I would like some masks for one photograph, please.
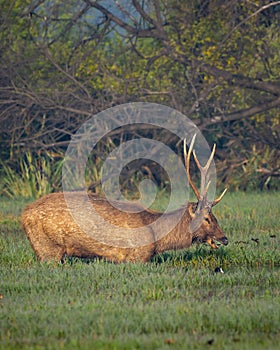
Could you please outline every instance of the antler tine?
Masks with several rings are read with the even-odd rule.
[[[212,206],[214,206],[219,203],[227,191],[227,188],[225,188],[225,189],[219,197],[212,202]]]
[[[193,151],[193,153],[194,159],[200,171],[201,175],[201,196],[206,202],[207,193],[209,189],[210,181],[206,184],[208,171],[212,161],[213,161],[214,156],[216,148],[216,144],[214,144],[211,154],[205,166],[202,166],[197,158],[195,151]]]
[[[208,172],[208,170],[212,161],[213,161],[214,156],[216,149],[216,144],[214,144],[213,147],[211,154],[205,166],[206,172]]]
[[[186,147],[187,143],[185,138],[184,140],[184,154],[185,166],[188,179],[190,185],[194,192],[196,196],[198,201],[202,200],[199,192],[197,188],[191,179],[190,172],[190,160],[191,154],[193,150],[194,142],[195,142],[196,134],[195,134],[192,139],[191,143],[187,154]]]
[[[215,152],[216,148],[216,144],[214,144],[213,147],[211,154],[205,166],[202,166],[198,160],[196,156],[196,154],[195,149],[193,152],[194,158],[197,165],[200,171],[203,171],[203,173],[207,174],[208,171],[211,163],[214,157]]]

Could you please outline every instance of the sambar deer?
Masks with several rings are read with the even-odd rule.
[[[55,193],[45,196],[26,207],[21,218],[23,227],[38,259],[43,261],[50,260],[61,261],[64,256],[72,257],[91,258],[99,257],[112,262],[147,262],[155,255],[164,251],[181,249],[190,247],[193,242],[208,243],[212,248],[217,249],[214,239],[227,246],[228,241],[211,210],[213,206],[219,203],[227,189],[213,202],[207,201],[207,195],[209,184],[207,176],[215,151],[215,144],[205,167],[200,164],[193,149],[195,139],[194,135],[187,154],[186,149],[186,141],[184,141],[184,157],[186,172],[189,183],[197,198],[197,202],[189,202],[183,207],[164,215],[159,230],[167,225],[174,223],[173,228],[166,234],[159,237],[150,224],[159,219],[164,214],[143,208],[133,213],[125,210],[129,204],[123,203],[122,210],[116,209],[121,205],[116,206],[105,198],[79,192],[67,193],[68,201],[65,200],[65,193]],[[191,178],[190,173],[190,158],[192,153],[197,166],[201,173],[201,186],[200,193]],[[130,244],[127,234],[127,229],[134,229],[137,233],[138,228],[144,228],[144,234],[141,238],[143,244]],[[90,207],[104,219],[103,223],[88,219],[90,216],[88,210],[83,207],[86,200],[90,203]],[[77,211],[82,223],[78,224],[71,214],[71,210]],[[114,230],[112,244],[108,243],[111,233],[112,224],[119,229]]]

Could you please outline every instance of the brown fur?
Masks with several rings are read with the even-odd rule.
[[[83,204],[85,197],[82,193],[74,192],[71,195],[71,206],[83,219],[85,227],[89,228],[94,235],[86,234],[73,218],[65,201],[64,193],[56,193],[48,195],[27,206],[22,215],[22,225],[38,259],[43,261],[50,260],[62,261],[63,255],[88,258],[100,257],[113,262],[134,262],[138,261],[147,262],[156,254],[168,250],[188,248],[194,242],[206,242],[213,248],[217,248],[213,240],[219,241],[226,245],[227,239],[219,226],[217,221],[210,209],[203,209],[198,212],[196,211],[197,203],[189,203],[186,207],[164,215],[164,222],[160,225],[167,225],[178,220],[178,214],[183,216],[175,227],[168,234],[158,238],[156,232],[148,225],[161,217],[161,213],[145,210],[138,213],[128,213],[120,211],[110,204],[105,198],[101,198],[94,195],[89,195],[91,205],[105,221],[116,226],[115,234],[113,238],[114,244],[103,243],[112,233],[109,225],[93,220],[89,220],[89,215]],[[127,242],[127,235],[126,228],[139,229],[141,226],[145,232],[139,239],[139,246],[131,245]],[[195,232],[191,232],[190,225],[191,221],[198,218],[202,219],[202,224]],[[123,204],[124,209],[129,204]],[[96,239],[100,235],[101,240]],[[124,246],[121,242],[126,242]]]

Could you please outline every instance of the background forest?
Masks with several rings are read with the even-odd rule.
[[[280,1],[257,1],[151,0],[121,0],[117,1],[71,0],[64,2],[56,0],[0,0],[0,138],[1,178],[0,193],[10,195],[38,196],[59,188],[61,163],[71,137],[83,122],[102,110],[123,103],[141,101],[161,103],[181,111],[197,125],[210,144],[217,143],[216,160],[219,182],[233,189],[279,189],[280,163],[280,58]],[[101,149],[115,144],[121,136],[115,133],[104,140],[93,154],[93,165],[92,183],[98,180]],[[169,137],[165,143],[172,145],[177,141]],[[150,130],[150,136],[156,137],[157,130]]]

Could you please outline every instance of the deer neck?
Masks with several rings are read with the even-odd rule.
[[[181,209],[167,215],[165,219],[166,220],[165,224],[169,226],[171,223],[171,227],[174,223],[178,222],[173,229],[155,242],[155,248],[157,253],[163,252],[169,250],[174,250],[186,248],[190,246],[192,242],[192,236],[189,230],[189,226],[191,219],[189,212],[189,205],[187,208]]]

